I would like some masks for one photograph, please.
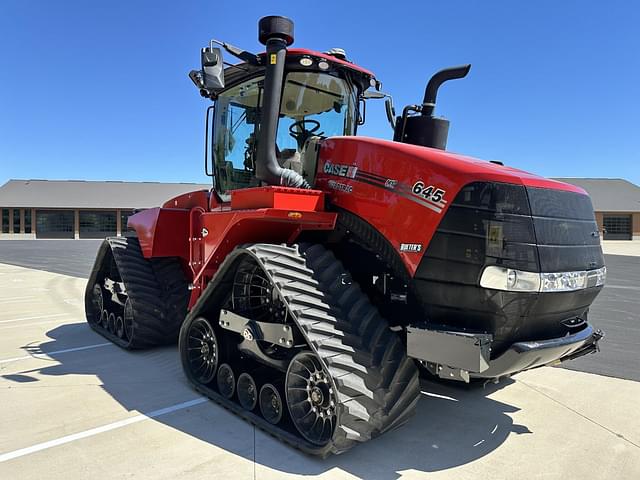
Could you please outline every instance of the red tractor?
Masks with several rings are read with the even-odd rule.
[[[128,219],[129,236],[104,240],[86,289],[86,314],[90,327],[123,348],[134,349],[178,341],[184,371],[195,389],[274,436],[311,454],[340,453],[408,421],[419,400],[419,373],[466,382],[476,379],[494,380],[528,369],[553,364],[595,352],[602,334],[587,323],[588,309],[604,285],[606,270],[590,197],[578,187],[546,179],[496,163],[445,152],[449,123],[433,115],[438,87],[445,81],[466,76],[470,65],[443,70],[429,81],[422,104],[409,106],[396,118],[389,98],[386,110],[394,131],[394,141],[356,136],[368,98],[385,98],[373,73],[347,60],[342,49],[325,53],[289,48],[293,41],[293,24],[288,18],[271,16],[259,21],[259,37],[267,51],[257,55],[215,40],[201,52],[202,68],[189,74],[203,96],[213,101],[206,114],[205,170],[213,176],[213,188],[174,197],[159,208],[143,210]],[[234,65],[223,63],[222,48],[242,61]]]

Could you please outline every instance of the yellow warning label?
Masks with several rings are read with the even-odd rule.
[[[275,65],[276,63],[277,55],[275,54],[271,54],[270,57],[270,64]]]
[[[502,255],[504,236],[503,225],[499,222],[488,222],[487,228],[486,245],[486,254],[490,256],[499,257]]]
[[[491,243],[496,243],[501,241],[502,239],[502,227],[499,225],[491,225],[489,230],[488,241]]]

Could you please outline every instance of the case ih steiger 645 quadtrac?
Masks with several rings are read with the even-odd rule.
[[[197,390],[280,439],[312,454],[338,453],[407,422],[419,399],[419,372],[453,380],[494,379],[594,352],[602,335],[587,323],[587,311],[604,284],[605,267],[590,197],[579,188],[504,166],[445,152],[449,122],[433,116],[438,87],[446,80],[465,77],[470,66],[442,70],[429,81],[422,104],[409,106],[396,118],[389,98],[386,111],[394,130],[394,142],[355,136],[367,99],[385,97],[373,73],[348,61],[341,49],[324,53],[287,47],[293,42],[293,23],[284,17],[265,17],[259,21],[259,37],[267,52],[257,55],[215,40],[201,52],[202,68],[189,74],[203,96],[213,101],[206,115],[205,170],[211,169],[215,188],[174,197],[159,208],[143,210],[128,219],[129,236],[107,239],[100,248],[86,291],[86,316],[92,328],[123,348],[144,348],[177,340],[185,373]],[[216,42],[242,62],[226,67]]]

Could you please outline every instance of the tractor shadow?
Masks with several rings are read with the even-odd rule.
[[[470,385],[423,380],[417,413],[408,424],[341,455],[321,459],[309,456],[283,444],[214,403],[208,402],[151,419],[237,455],[256,462],[256,473],[262,468],[300,475],[316,475],[332,471],[337,473],[341,470],[362,478],[397,478],[407,471],[435,472],[449,469],[475,461],[499,448],[510,435],[532,433],[526,426],[514,424],[510,415],[518,411],[517,407],[491,399],[490,394],[514,382],[510,379],[495,385]],[[56,355],[56,364],[36,370],[17,372],[14,381],[24,381],[33,373],[52,376],[81,375],[93,376],[105,391],[129,411],[148,412],[197,398],[198,394],[190,388],[182,372],[177,347],[168,347],[130,353],[114,346],[93,349],[85,355]],[[101,338],[85,324],[63,325],[46,333],[52,341],[41,345],[43,352],[56,350],[62,340],[71,336],[85,335],[91,342]],[[73,395],[82,395],[77,389],[71,389],[69,401],[74,402]]]

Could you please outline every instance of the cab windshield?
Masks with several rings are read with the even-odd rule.
[[[289,162],[298,160],[307,140],[313,136],[326,137],[340,135],[351,135],[355,134],[357,100],[355,87],[347,80],[326,73],[310,72],[289,72],[283,88],[276,144],[276,151],[280,162],[284,167]],[[254,173],[255,148],[262,101],[263,76],[246,81],[220,94],[216,103],[214,139],[214,150],[218,190],[223,195],[234,189],[259,185]]]

